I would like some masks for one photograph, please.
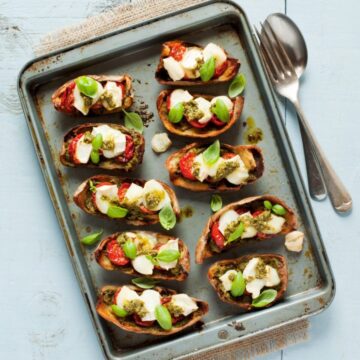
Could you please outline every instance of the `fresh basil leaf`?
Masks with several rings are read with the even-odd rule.
[[[215,212],[219,211],[222,207],[222,200],[221,196],[220,196],[216,194],[214,195],[212,195],[210,205],[212,211]]]
[[[111,218],[123,218],[127,215],[128,211],[126,208],[123,208],[118,206],[112,205],[114,206],[110,206],[107,212],[107,215]]]
[[[234,297],[238,297],[242,295],[244,293],[246,286],[245,280],[241,271],[238,271],[231,285],[231,289],[230,291],[232,296]]]
[[[156,259],[156,258],[151,255],[145,255],[147,259],[151,261],[153,265],[158,265],[158,263]]]
[[[211,112],[214,113],[219,120],[226,123],[229,122],[230,118],[230,113],[226,105],[223,100],[219,99],[217,99],[215,103],[211,108]]]
[[[205,82],[209,81],[214,75],[215,71],[215,57],[211,56],[199,69],[201,80]]]
[[[179,259],[180,255],[180,253],[178,250],[174,250],[168,249],[170,250],[164,250],[158,253],[156,257],[157,260],[162,262],[169,263]]]
[[[136,130],[137,132],[142,133],[144,128],[142,119],[141,119],[140,115],[134,112],[126,112],[125,110],[121,110],[125,113],[125,118],[124,123],[127,128]]]
[[[245,229],[244,223],[242,222],[239,223],[239,224],[233,232],[232,232],[227,240],[227,243],[230,243],[236,240],[241,237]]]
[[[155,316],[157,321],[162,329],[166,330],[170,330],[172,327],[172,321],[171,316],[169,311],[165,306],[161,305],[157,305],[155,309]]]
[[[141,288],[146,289],[150,289],[154,287],[158,282],[156,280],[144,277],[138,277],[140,278],[131,279],[132,283]]]
[[[97,95],[98,85],[97,81],[90,77],[86,76],[81,76],[74,80],[81,93],[91,98],[93,98]]]
[[[184,113],[184,108],[183,103],[180,102],[178,103],[170,109],[168,116],[170,122],[174,123],[178,123],[182,120]]]
[[[212,165],[216,163],[220,156],[220,144],[219,140],[217,140],[212,144],[204,151],[202,155],[204,160],[207,165]]]
[[[263,307],[269,304],[274,301],[277,295],[277,291],[273,289],[266,289],[268,290],[264,290],[257,298],[253,299],[252,304],[252,306],[260,308],[261,307]]]
[[[127,316],[128,314],[126,310],[118,306],[119,305],[112,304],[111,307],[112,312],[116,315],[116,316],[121,317],[123,318]]]
[[[95,150],[93,149],[90,154],[90,158],[92,163],[97,164],[100,162],[100,155],[98,150]]]
[[[131,240],[127,240],[122,246],[122,248],[124,252],[126,257],[132,260],[135,259],[135,258],[137,254],[137,249],[135,244]]]
[[[95,193],[96,191],[96,187],[91,179],[90,181],[89,179],[89,187],[91,192]]]
[[[285,215],[286,213],[286,209],[282,206],[280,204],[276,204],[272,206],[272,212],[276,214],[277,215]]]
[[[270,201],[266,200],[265,199],[264,204],[263,202],[265,208],[269,210],[272,210],[272,203]]]
[[[174,212],[171,206],[169,205],[164,206],[159,213],[159,217],[160,223],[164,229],[169,230],[173,228],[176,224],[176,217]]]
[[[102,147],[103,143],[103,138],[101,133],[99,133],[93,138],[92,143],[92,147],[94,150],[98,150]]]
[[[103,232],[103,230],[99,230],[101,231],[95,232],[84,237],[79,241],[85,245],[90,246],[98,242],[100,239]]]
[[[230,98],[235,98],[235,97],[240,95],[244,90],[246,86],[246,79],[244,74],[242,73],[240,73],[234,78],[230,85],[228,90],[228,94]]]

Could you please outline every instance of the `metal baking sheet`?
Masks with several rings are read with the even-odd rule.
[[[70,254],[75,272],[105,355],[108,359],[173,359],[215,348],[281,325],[318,313],[329,305],[334,295],[334,282],[329,263],[289,141],[274,97],[264,72],[249,23],[243,10],[233,3],[224,1],[210,1],[204,4],[109,34],[74,47],[33,60],[24,67],[19,76],[19,95],[53,204]],[[129,73],[133,77],[136,96],[135,111],[148,106],[147,111],[155,114],[145,130],[146,148],[143,164],[130,176],[144,178],[156,178],[170,183],[163,163],[170,152],[157,156],[151,151],[150,140],[155,133],[165,131],[156,113],[156,96],[162,88],[153,78],[163,41],[179,38],[204,45],[211,41],[223,46],[232,56],[241,59],[241,72],[246,73],[245,107],[240,120],[234,127],[220,137],[222,141],[234,144],[243,143],[244,121],[251,115],[264,133],[264,139],[260,142],[265,158],[265,173],[261,180],[236,193],[223,195],[224,202],[228,203],[251,195],[271,193],[285,200],[297,213],[301,230],[305,233],[305,245],[301,255],[285,251],[283,237],[260,243],[253,242],[199,265],[194,264],[194,253],[196,242],[211,212],[209,206],[210,194],[194,193],[175,187],[181,208],[194,211],[192,216],[183,219],[171,233],[185,240],[191,251],[191,273],[184,283],[168,282],[162,284],[180,290],[210,302],[210,310],[202,326],[174,336],[158,338],[125,332],[107,323],[97,316],[95,309],[98,289],[107,284],[119,284],[128,282],[130,277],[101,269],[94,260],[92,250],[81,245],[78,238],[103,227],[105,236],[113,232],[133,228],[123,224],[96,218],[81,212],[72,201],[72,195],[77,186],[87,177],[96,174],[97,170],[66,168],[60,164],[58,155],[64,133],[73,126],[89,121],[123,122],[120,114],[86,118],[69,117],[55,111],[51,103],[51,93],[64,82],[81,74],[116,74]],[[207,269],[214,260],[234,257],[253,252],[271,252],[283,254],[289,262],[289,284],[284,301],[268,309],[246,313],[236,307],[222,303],[206,280]],[[211,86],[195,89],[203,93],[223,94],[227,86]],[[171,136],[174,143],[171,152],[192,141]],[[146,227],[150,230],[164,231],[157,225]]]

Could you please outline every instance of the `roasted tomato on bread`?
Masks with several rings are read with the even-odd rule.
[[[237,59],[229,57],[225,50],[219,46],[213,43],[207,44],[204,48],[199,45],[179,40],[175,40],[163,43],[160,59],[155,76],[158,82],[162,84],[173,85],[195,85],[219,83],[225,82],[231,80],[238,72],[241,63]]]
[[[131,171],[142,162],[145,142],[143,136],[138,132],[117,124],[87,123],[76,127],[72,129],[65,135],[60,155],[60,159],[63,165],[74,167],[96,167],[109,170],[116,169],[127,171]]]
[[[173,290],[161,287],[144,290],[134,286],[128,285],[123,285],[119,287],[115,286],[106,286],[102,288],[96,307],[98,314],[106,320],[126,331],[156,335],[157,336],[164,336],[173,334],[188,328],[198,322],[208,311],[208,304],[204,301],[191,297],[186,294],[179,294]]]
[[[166,218],[172,220],[172,226],[176,224],[176,219],[180,213],[178,202],[174,191],[166,184],[160,181],[152,179],[150,180],[128,179],[116,176],[106,175],[96,175],[84,181],[75,192],[74,197],[74,202],[84,211],[89,214],[101,216],[107,218],[120,220],[132,225],[145,225],[158,223],[161,219],[162,212],[164,210]]]
[[[208,279],[222,301],[238,306],[248,311],[254,309],[258,309],[271,306],[282,298],[287,287],[288,281],[288,277],[287,262],[283,256],[275,254],[255,254],[251,255],[246,255],[236,259],[229,259],[216,262],[208,269]]]
[[[233,126],[240,116],[244,105],[244,99],[241,95],[232,100],[227,95],[218,96],[195,94],[190,94],[187,90],[179,89],[173,90],[164,90],[160,92],[157,101],[157,108],[160,119],[167,130],[177,135],[195,138],[208,138],[217,136],[223,133]]]
[[[166,162],[166,166],[169,173],[170,179],[174,185],[194,191],[236,191],[246,185],[254,182],[263,175],[264,166],[262,152],[260,148],[252,145],[234,146],[222,144],[217,140],[213,145],[208,144],[194,143],[190,144],[169,156]],[[208,156],[211,151],[211,157]],[[212,155],[216,155],[215,159]]]
[[[106,114],[120,112],[121,110],[130,108],[133,102],[132,79],[127,75],[85,75],[69,81],[56,90],[52,96],[52,101],[56,110],[71,115],[81,115],[85,116],[89,114]]]
[[[183,241],[175,237],[164,234],[146,231],[137,231],[126,231],[113,234],[102,240],[95,252],[95,258],[101,267],[107,270],[116,270],[127,274],[140,276],[144,275],[149,278],[182,281],[186,279],[190,269],[190,258],[188,249]]]
[[[264,195],[251,197],[229,204],[210,217],[198,241],[196,248],[196,263],[202,263],[204,259],[211,257],[222,252],[238,246],[251,239],[265,240],[282,234],[286,234],[296,229],[297,223],[296,216],[292,210],[280,199],[271,195]]]

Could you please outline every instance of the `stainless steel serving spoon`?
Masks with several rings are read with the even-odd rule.
[[[271,26],[273,30],[278,37],[285,49],[295,69],[298,78],[300,79],[306,68],[308,59],[308,54],[305,41],[300,31],[295,23],[289,18],[287,16],[280,13],[276,13],[268,16],[266,20]],[[316,200],[322,200],[326,198],[327,193],[322,174],[315,155],[311,149],[311,145],[302,125],[301,121],[299,121],[303,145],[309,189],[310,196]]]
[[[307,164],[307,170],[309,183],[309,187],[313,189],[311,194],[314,198],[319,199],[326,197],[326,189],[335,210],[342,213],[350,210],[352,206],[352,198],[326,158],[323,152],[315,138],[310,128],[300,105],[298,95],[299,79],[306,67],[307,61],[307,51],[304,39],[300,31],[293,21],[283,14],[272,14],[265,21],[269,29],[262,28],[265,34],[257,32],[260,42],[265,41],[261,48],[262,52],[265,57],[264,61],[272,63],[271,69],[276,72],[271,74],[271,70],[267,64],[267,70],[270,71],[270,76],[278,93],[287,98],[293,103],[297,112],[301,129],[306,160],[310,160]],[[279,72],[279,68],[273,67],[277,61],[282,71]],[[271,31],[273,35],[270,36]],[[291,75],[291,68],[293,72]],[[277,78],[279,75],[281,79]]]

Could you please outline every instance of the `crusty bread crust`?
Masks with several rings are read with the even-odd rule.
[[[274,196],[270,195],[262,195],[260,196],[255,196],[243,199],[239,201],[229,204],[213,215],[209,219],[207,223],[202,232],[202,234],[198,240],[196,248],[195,257],[195,262],[199,264],[203,263],[204,259],[211,257],[217,254],[210,249],[209,242],[211,239],[211,229],[213,224],[219,219],[222,214],[231,209],[235,209],[242,206],[246,205],[259,200],[263,201],[268,200],[274,204],[279,204],[283,206],[287,211],[284,216],[286,220],[284,225],[280,234],[286,234],[296,229],[297,225],[297,221],[296,216],[292,209],[287,206],[284,201]],[[225,251],[233,247],[242,246],[239,243],[235,241],[232,246],[228,246],[222,250]],[[269,238],[280,235],[278,233],[273,235],[268,235],[267,239],[260,241],[265,241]]]
[[[164,90],[159,93],[157,101],[157,108],[160,119],[167,130],[177,135],[182,136],[193,138],[211,138],[219,135],[225,132],[233,126],[240,117],[243,109],[244,103],[244,99],[241,95],[233,99],[234,107],[231,118],[227,124],[219,128],[212,124],[210,124],[205,127],[200,129],[190,126],[191,127],[183,131],[178,125],[171,122],[168,117],[167,97],[171,94],[172,90]],[[216,96],[211,95],[197,94],[192,94],[195,98],[200,96],[209,101]]]
[[[77,167],[98,168],[110,170],[121,170],[129,172],[135,169],[137,165],[141,164],[143,157],[145,146],[145,140],[143,136],[138,132],[118,124],[108,123],[87,123],[82,125],[77,126],[71,129],[65,134],[60,155],[60,160],[63,165],[71,167]],[[84,164],[76,164],[66,159],[66,145],[74,138],[79,134],[83,133],[87,131],[91,131],[94,127],[99,126],[105,124],[111,126],[111,127],[120,131],[125,134],[131,136],[133,140],[137,140],[138,145],[135,145],[133,158],[129,161],[132,165],[128,168],[128,163],[123,163],[117,162],[111,159],[106,159],[102,158],[100,162],[96,165],[89,161],[88,163]]]
[[[105,114],[109,114],[114,113],[121,112],[122,109],[127,109],[131,107],[133,103],[133,97],[132,80],[130,76],[126,74],[122,75],[85,75],[90,77],[99,82],[113,81],[116,82],[124,83],[125,87],[125,95],[123,98],[123,104],[121,108],[117,108],[110,111],[102,106],[98,108],[91,108],[88,114],[98,114],[96,115]],[[66,111],[63,107],[61,103],[61,97],[66,89],[75,79],[72,79],[67,82],[61,86],[53,93],[52,97],[52,101],[54,106],[56,110],[64,113],[70,115],[74,115],[85,116],[78,110],[72,106],[72,111],[70,112]]]
[[[205,82],[200,79],[192,79],[173,81],[169,76],[163,65],[163,59],[169,56],[170,52],[171,45],[174,43],[180,43],[186,47],[194,47],[203,48],[203,47],[193,43],[179,40],[174,40],[163,43],[159,63],[155,75],[156,80],[161,84],[167,85],[188,86],[210,84],[214,84],[221,83],[229,81],[235,77],[240,67],[240,63],[238,59],[228,57],[227,60],[229,64],[227,68],[223,74],[217,78]]]
[[[238,306],[242,308],[247,311],[255,309],[249,301],[245,301],[241,296],[237,299],[224,296],[224,295],[220,289],[221,282],[216,276],[216,271],[219,266],[224,265],[234,265],[249,261],[253,258],[258,257],[264,260],[265,262],[274,259],[278,260],[280,264],[277,269],[280,280],[280,287],[277,291],[277,295],[274,301],[266,306],[264,307],[269,307],[271,306],[282,298],[287,288],[288,280],[288,271],[286,259],[282,256],[277,254],[250,254],[234,259],[221,260],[216,262],[209,268],[208,273],[208,278],[210,283],[213,287],[222,301]]]
[[[111,310],[111,307],[103,301],[103,295],[106,290],[111,290],[116,291],[119,287],[110,285],[102,288],[96,307],[98,314],[106,320],[126,331],[137,333],[149,334],[159,336],[166,336],[177,333],[185,329],[190,327],[199,321],[208,311],[208,304],[204,301],[195,298],[191,298],[198,304],[196,305],[200,308],[188,316],[188,322],[180,326],[176,324],[171,328],[173,329],[167,331],[162,329],[161,327],[157,325],[150,327],[142,327],[133,322],[116,317]],[[161,295],[168,296],[178,293],[174,290],[160,287],[156,287],[153,289],[159,291]],[[130,288],[140,293],[144,290],[130,285],[126,285]]]
[[[122,232],[118,232],[109,236],[102,240],[95,251],[95,258],[99,265],[106,270],[114,271],[115,270],[125,273],[129,275],[140,276],[144,276],[139,273],[130,265],[131,267],[116,266],[112,263],[107,256],[106,247],[109,242],[110,241],[117,238]],[[163,270],[161,273],[156,271],[151,275],[147,275],[148,278],[160,279],[165,280],[173,280],[182,281],[186,279],[190,270],[190,256],[189,251],[185,243],[179,238],[179,245],[180,257],[178,261],[184,271],[179,274],[175,275],[168,271]],[[136,234],[137,232],[146,233],[150,235],[155,237],[158,241],[164,244],[171,240],[178,239],[175,237],[170,235],[164,234],[148,231],[130,231]]]
[[[103,218],[112,219],[104,214],[100,213],[98,210],[92,211],[86,207],[86,201],[91,194],[89,186],[89,180],[96,182],[118,182],[116,183],[131,182],[129,183],[136,181],[136,183],[142,186],[145,184],[146,180],[124,178],[117,176],[107,175],[103,174],[93,176],[84,181],[77,189],[74,194],[73,199],[77,206],[87,213],[93,215],[99,216]],[[143,219],[131,220],[126,218],[116,219],[111,220],[118,221],[122,221],[128,224],[139,226],[142,225],[146,225],[155,224],[159,222],[159,218],[158,214],[143,214]],[[166,184],[158,180],[157,180],[164,188],[168,194],[170,198],[172,207],[177,218],[178,218],[180,214],[180,210],[178,202],[176,196],[175,192]]]
[[[179,171],[179,162],[181,157],[193,149],[202,148],[208,146],[200,143],[192,143],[179,150],[170,155],[166,161],[166,165],[170,179],[174,185],[193,191],[215,191],[219,192],[236,191],[249,184],[253,183],[262,176],[264,169],[264,161],[262,151],[258,146],[252,145],[243,145],[233,146],[226,144],[221,144],[221,148],[231,153],[238,154],[248,169],[250,169],[255,178],[250,180],[246,184],[232,185],[225,180],[215,183],[193,181],[183,177]]]

